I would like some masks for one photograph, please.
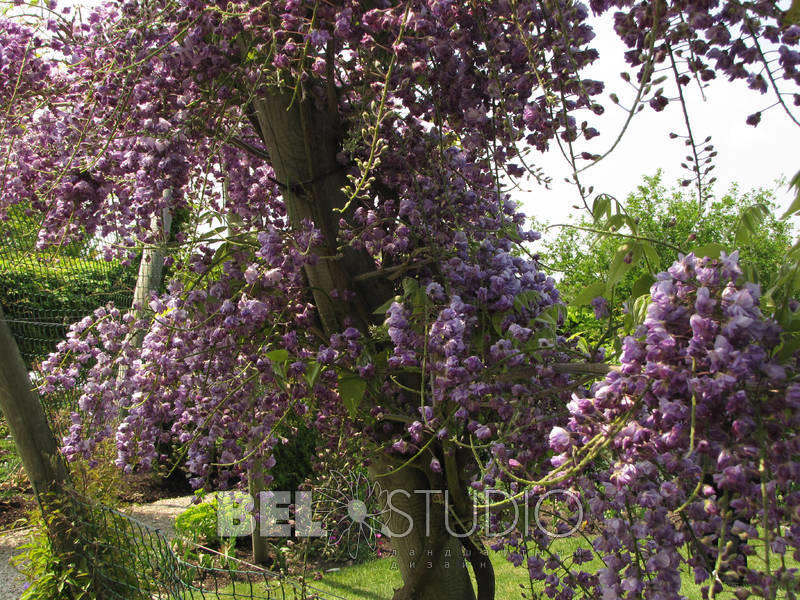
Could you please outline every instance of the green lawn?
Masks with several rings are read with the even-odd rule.
[[[392,558],[387,557],[344,568],[337,571],[324,573],[323,579],[319,581],[309,581],[310,586],[324,595],[329,594],[351,600],[383,600],[391,598],[395,589],[401,586],[400,575]],[[502,554],[491,552],[491,558],[495,569],[496,583],[496,599],[503,600],[522,597],[522,591],[527,592],[525,597],[530,598],[530,586],[525,568],[516,568],[504,558]],[[221,590],[219,598],[270,598],[262,586],[254,586],[252,593],[250,586],[237,584],[236,590],[230,587]],[[588,547],[588,542],[578,536],[555,540],[552,545],[552,550],[563,556],[569,556],[580,547]],[[682,576],[681,592],[691,600],[701,600],[700,585],[694,584],[693,575],[687,571]],[[593,571],[602,566],[599,558],[584,565],[586,570]],[[727,590],[716,596],[720,600],[731,600],[735,598],[732,591]],[[540,593],[544,586],[540,581],[534,585],[534,593]],[[796,567],[800,565],[787,556],[788,567]],[[751,556],[752,565],[760,559]],[[186,598],[201,598],[196,594]],[[291,594],[286,598],[294,598]]]

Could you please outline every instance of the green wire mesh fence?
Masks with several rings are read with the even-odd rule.
[[[201,565],[186,559],[176,553],[171,542],[160,530],[154,529],[130,516],[73,494],[68,494],[68,513],[72,516],[73,534],[77,542],[75,552],[83,561],[92,578],[93,592],[97,598],[117,600],[194,600],[205,599],[236,600],[345,600],[341,597],[318,590],[296,579],[248,564],[231,557],[219,555],[220,566]],[[207,550],[182,538],[180,546],[185,557],[187,546]]]
[[[0,221],[0,299],[7,322],[35,384],[42,379],[38,366],[65,336],[69,325],[92,313],[98,307],[113,301],[120,309],[131,306],[136,278],[136,266],[125,266],[119,260],[105,261],[100,253],[100,240],[94,239],[81,243],[74,243],[55,248],[38,249],[36,244],[40,222],[26,212],[25,207],[20,206],[10,209],[4,220]],[[54,431],[58,436],[64,433],[61,421],[56,418],[58,410],[75,406],[78,393],[77,389],[41,397]]]

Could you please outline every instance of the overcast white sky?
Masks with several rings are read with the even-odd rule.
[[[774,97],[749,90],[743,80],[732,83],[723,78],[710,82],[703,100],[696,84],[684,89],[689,104],[692,129],[700,142],[709,134],[719,155],[715,158],[716,194],[721,195],[735,182],[745,189],[760,187],[774,188],[776,180],[783,175],[788,181],[800,168],[800,129],[788,117],[781,107],[775,107],[763,113],[761,123],[756,127],[745,125],[747,115],[773,104]],[[664,172],[664,182],[670,186],[689,173],[679,166],[688,153],[681,139],[668,139],[670,130],[682,135],[686,132],[680,105],[672,102],[662,113],[655,113],[648,105],[633,121],[620,144],[611,155],[582,174],[584,185],[594,185],[595,191],[608,193],[622,200],[640,183],[643,175],[653,175],[659,167]],[[600,152],[612,143],[624,119],[624,111],[608,99],[609,93],[616,92],[621,99],[630,97],[629,88],[618,75],[627,68],[622,57],[625,48],[611,29],[612,18],[608,15],[595,23],[596,43],[601,55],[595,67],[587,76],[607,82],[602,98],[607,112],[593,121],[602,135],[592,141],[591,151]],[[515,194],[527,214],[552,223],[563,222],[576,211],[571,206],[581,202],[574,187],[563,182],[570,170],[555,144],[546,155],[530,155],[531,161],[546,169],[554,180],[550,191],[533,183],[524,186],[531,191]],[[790,193],[786,185],[776,189],[778,202],[784,207],[790,202]],[[674,85],[669,80],[664,83],[666,96],[676,95]]]

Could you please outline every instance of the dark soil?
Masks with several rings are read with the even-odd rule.
[[[28,513],[35,508],[36,504],[32,494],[25,495],[21,494],[11,497],[0,499],[0,531],[21,527],[27,524]]]
[[[124,503],[135,503],[139,504],[153,502],[157,500],[184,496],[192,494],[192,489],[183,473],[176,470],[167,478],[161,478],[152,473],[137,473],[125,475],[123,488],[117,493],[117,498]]]

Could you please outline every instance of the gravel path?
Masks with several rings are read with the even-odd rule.
[[[14,568],[9,562],[18,547],[29,540],[30,528],[7,532],[0,532],[0,600],[18,600],[26,585],[25,579]],[[164,499],[148,504],[131,506],[124,511],[150,527],[161,530],[164,535],[169,538],[174,537],[175,533],[173,525],[175,517],[190,506],[193,496],[187,496],[178,498]]]
[[[17,600],[26,586],[25,578],[14,569],[9,562],[16,548],[28,541],[30,530],[26,529],[9,532],[0,532],[0,600]]]
[[[189,507],[195,497],[193,496],[185,496],[176,498],[164,499],[148,504],[136,505],[129,507],[123,511],[152,528],[160,530],[167,538],[175,537],[174,522],[175,518]]]

